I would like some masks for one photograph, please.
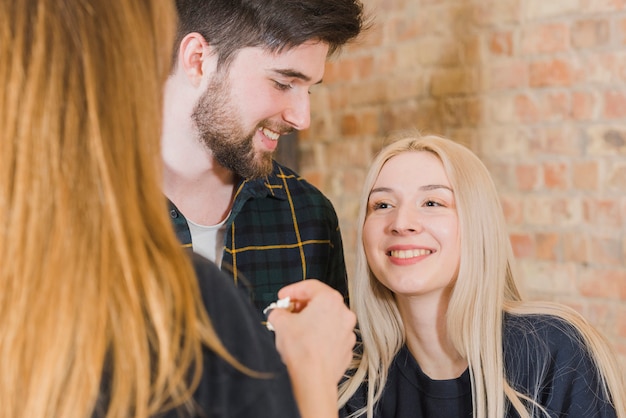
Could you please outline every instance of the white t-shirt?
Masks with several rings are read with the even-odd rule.
[[[209,226],[197,224],[187,219],[188,226],[191,234],[193,251],[212,261],[219,266],[221,265],[222,257],[224,246],[225,224],[228,214],[219,224]]]

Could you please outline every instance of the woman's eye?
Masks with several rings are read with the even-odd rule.
[[[425,202],[425,206],[432,207],[444,206],[440,203],[440,202],[432,200],[428,200]]]
[[[374,202],[376,203],[372,204],[372,208],[373,210],[384,209],[389,208],[390,206],[388,203],[384,202]]]

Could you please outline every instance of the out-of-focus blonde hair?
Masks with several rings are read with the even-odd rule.
[[[201,372],[203,344],[235,364],[218,339],[203,308],[193,268],[173,234],[160,186],[160,134],[163,84],[168,72],[177,16],[172,0],[0,0],[0,212],[0,406],[0,418],[69,418],[92,416],[100,396],[104,373],[108,388],[102,407],[108,411],[107,417],[143,417],[188,401]]]
[[[497,190],[487,169],[477,156],[464,146],[447,139],[431,135],[412,134],[397,140],[386,146],[373,161],[364,184],[358,220],[357,259],[356,272],[349,282],[351,307],[356,313],[362,341],[362,352],[355,356],[351,377],[341,385],[339,404],[344,405],[362,383],[367,382],[367,418],[373,417],[374,404],[380,397],[386,381],[388,369],[405,340],[404,324],[395,303],[392,292],[380,283],[369,268],[365,254],[362,237],[369,194],[384,164],[394,156],[407,152],[430,152],[439,158],[454,191],[460,229],[461,251],[459,272],[447,311],[447,329],[451,340],[460,354],[468,361],[472,385],[474,416],[478,418],[499,418],[505,415],[507,399],[523,418],[533,416],[533,412],[526,409],[522,400],[527,401],[535,411],[543,409],[530,398],[513,390],[507,382],[505,375],[502,342],[503,313],[517,315],[544,314],[557,316],[572,324],[578,331],[589,348],[600,372],[605,391],[609,393],[620,418],[626,417],[626,395],[623,378],[615,358],[604,338],[578,314],[565,306],[549,303],[523,302],[514,278],[514,258]]]

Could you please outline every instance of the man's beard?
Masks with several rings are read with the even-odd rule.
[[[199,140],[211,151],[213,156],[219,164],[227,168],[243,178],[250,179],[264,177],[271,173],[273,167],[272,152],[255,152],[253,138],[256,132],[260,126],[271,127],[271,122],[263,121],[249,133],[245,133],[243,128],[239,122],[239,112],[230,100],[229,85],[224,77],[217,75],[210,82],[206,90],[196,103],[191,117],[199,132]]]

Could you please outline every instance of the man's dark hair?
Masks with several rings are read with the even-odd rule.
[[[177,53],[181,41],[190,32],[199,32],[215,50],[218,55],[218,66],[228,64],[234,57],[239,49],[247,47],[260,47],[272,52],[278,52],[298,46],[309,40],[318,40],[329,45],[329,54],[333,53],[343,45],[357,36],[363,27],[363,7],[360,0],[176,0],[179,17],[179,23],[176,39],[175,53]]]

